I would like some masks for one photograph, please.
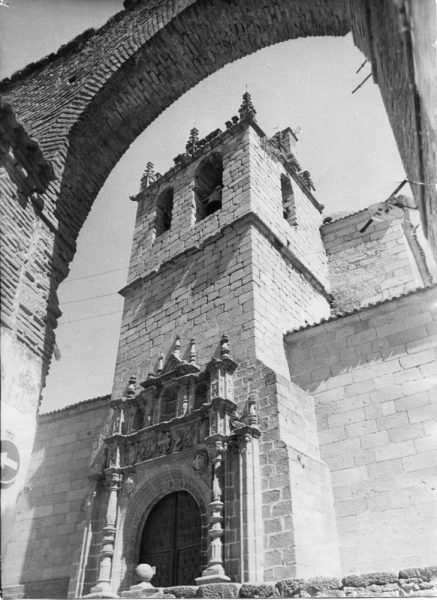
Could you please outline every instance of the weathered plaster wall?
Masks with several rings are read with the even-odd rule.
[[[394,569],[406,566],[431,564],[436,553],[435,530],[437,526],[436,504],[437,462],[437,416],[435,402],[437,386],[436,322],[437,294],[434,286],[326,323],[286,335],[286,344],[292,380],[314,396],[319,435],[321,457],[329,465],[331,472],[343,572],[356,572],[377,569]]]
[[[60,411],[40,416],[29,471],[20,491],[15,508],[16,524],[6,540],[7,551],[4,555],[2,582],[3,587],[20,584],[27,597],[66,597],[70,575],[84,538],[84,522],[87,508],[85,502],[92,492],[88,477],[94,473],[100,476],[101,464],[99,459],[105,427],[105,422],[109,416],[109,396],[78,404]]]

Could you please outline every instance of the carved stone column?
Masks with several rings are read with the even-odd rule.
[[[202,572],[202,576],[195,579],[197,585],[209,583],[227,582],[231,580],[225,573],[223,563],[223,511],[224,504],[222,500],[223,488],[222,464],[226,447],[223,434],[216,434],[207,438],[208,452],[210,456],[212,465],[212,500],[210,503],[210,526],[209,533],[210,537],[209,558],[206,569]]]
[[[197,585],[230,581],[230,578],[226,575],[223,563],[223,541],[224,537],[223,520],[223,509],[224,505],[223,490],[223,464],[227,449],[227,441],[231,432],[230,425],[230,416],[236,410],[236,405],[233,401],[233,373],[238,365],[229,358],[228,337],[223,335],[221,342],[221,358],[211,360],[207,367],[210,377],[210,394],[211,398],[209,414],[209,435],[205,441],[207,445],[212,465],[212,499],[210,503],[210,526],[209,533],[210,537],[209,558],[207,566],[200,577],[195,580]]]
[[[264,573],[264,560],[262,506],[261,472],[259,443],[260,431],[257,425],[257,419],[255,407],[255,398],[251,396],[248,401],[248,421],[249,425],[236,429],[232,437],[236,440],[239,453],[240,491],[240,510],[241,578],[241,582],[262,582]]]
[[[121,474],[112,470],[108,470],[105,475],[108,489],[108,500],[105,521],[105,525],[103,528],[103,536],[98,579],[96,585],[91,589],[91,593],[86,596],[88,598],[117,598],[118,596],[111,589],[110,583],[111,579],[112,558],[114,553],[114,549],[118,502],[118,495],[122,478]]]

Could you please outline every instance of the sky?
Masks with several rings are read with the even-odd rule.
[[[60,307],[63,313],[56,331],[57,343],[61,356],[59,361],[53,359],[43,396],[41,411],[46,412],[111,392],[124,299],[116,293],[125,285],[135,217],[136,204],[128,198],[138,192],[140,179],[148,161],[153,161],[156,171],[164,173],[172,166],[174,157],[184,150],[190,129],[196,126],[202,138],[217,127],[225,129],[225,121],[236,114],[247,86],[257,111],[258,122],[267,135],[271,135],[285,127],[300,128],[298,154],[302,168],[310,170],[316,189],[316,197],[325,207],[325,214],[354,211],[386,199],[405,175],[377,86],[369,79],[355,94],[350,93],[371,72],[368,63],[356,74],[365,57],[354,46],[350,34],[341,38],[307,38],[281,43],[234,62],[207,78],[173,104],[137,138],[110,174],[99,194],[78,239],[78,249],[68,277],[59,288]],[[122,0],[7,0],[9,7],[0,9],[0,37],[1,51],[0,74],[2,78],[53,51],[89,27],[99,27],[113,14],[122,8]]]

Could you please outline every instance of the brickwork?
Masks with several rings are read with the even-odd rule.
[[[40,416],[30,470],[14,510],[16,518],[15,527],[6,541],[7,547],[3,569],[3,584],[6,588],[11,583],[21,582],[27,597],[42,597],[42,580],[45,597],[65,597],[75,552],[83,543],[85,511],[84,501],[91,491],[88,477],[101,472],[101,462],[99,457],[105,420],[108,416],[108,396],[79,404],[61,411]],[[95,530],[100,532],[101,523],[94,523]]]
[[[424,257],[419,252],[413,253],[411,246],[417,244],[411,233],[412,227],[407,217],[389,222],[375,222],[362,234],[359,230],[369,221],[369,212],[365,210],[323,225],[321,229],[322,237],[328,257],[330,279],[335,308],[347,311],[365,304],[379,301],[414,289],[430,282]]]
[[[413,564],[425,565],[430,563],[436,551],[433,531],[437,525],[435,521],[436,445],[435,428],[437,423],[434,401],[437,383],[436,290],[434,286],[326,323],[286,335],[286,344],[292,380],[314,396],[319,435],[321,457],[330,466],[335,503],[343,572],[365,571],[373,568],[392,569]]]

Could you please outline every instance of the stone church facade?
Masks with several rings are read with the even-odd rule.
[[[121,291],[125,301],[112,396],[93,399],[40,417],[28,478],[19,496],[5,556],[4,589],[10,597],[117,597],[136,584],[135,567],[142,562],[157,567],[152,583],[163,589],[182,585],[189,596],[219,583],[230,595],[261,588],[285,596],[295,594],[304,580],[322,576],[333,595],[370,595],[380,591],[396,595],[430,589],[437,570],[430,569],[437,555],[436,514],[437,445],[435,396],[437,389],[437,289],[433,283],[435,268],[420,241],[412,210],[391,221],[374,221],[368,229],[360,231],[370,217],[366,210],[325,220],[309,174],[298,162],[296,134],[289,128],[269,139],[257,123],[255,110],[246,92],[238,115],[202,140],[193,129],[184,152],[165,175],[155,174],[148,164],[135,200],[138,205],[127,286]],[[351,573],[372,573],[355,580]],[[319,591],[313,580],[311,596]]]

